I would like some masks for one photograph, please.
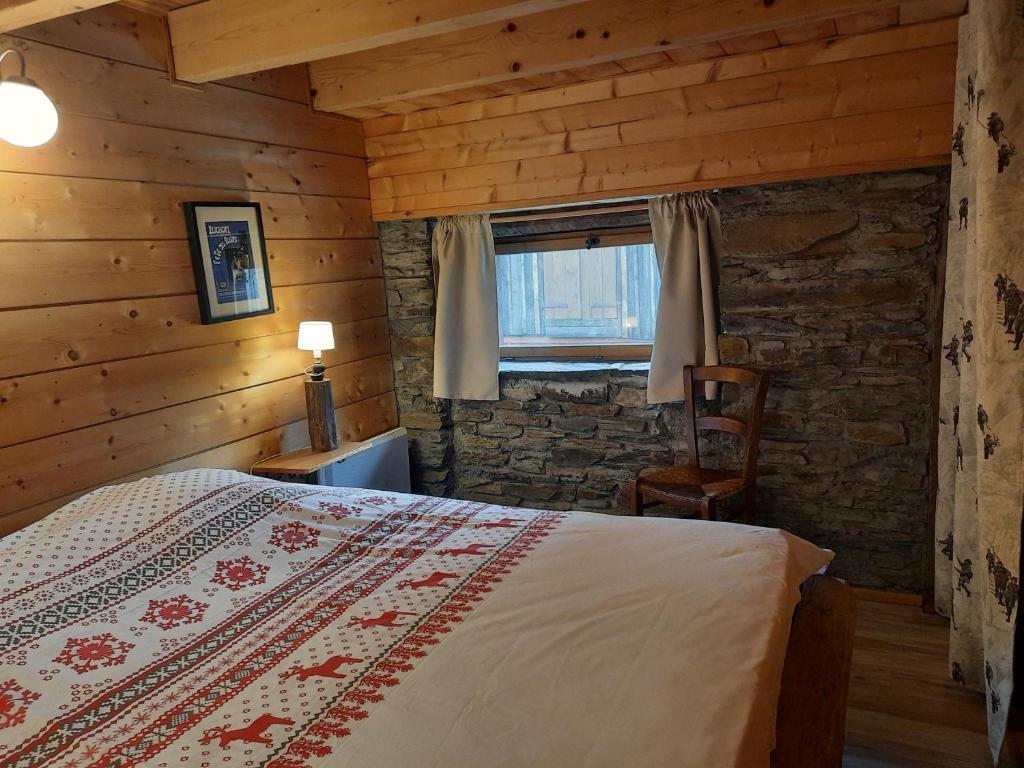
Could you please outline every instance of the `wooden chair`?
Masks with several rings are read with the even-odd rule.
[[[738,495],[742,497],[742,520],[749,523],[752,518],[756,501],[757,458],[761,419],[768,386],[768,374],[734,366],[704,366],[684,368],[684,392],[686,413],[689,426],[687,463],[648,472],[633,481],[630,497],[633,514],[642,516],[648,500],[673,506],[699,510],[700,517],[706,520],[716,520],[716,507],[719,502]],[[705,382],[731,383],[753,388],[753,397],[747,420],[726,416],[697,416],[693,395],[695,383],[701,384]],[[739,435],[745,439],[745,453],[740,472],[701,468],[697,437],[698,430],[720,431]]]

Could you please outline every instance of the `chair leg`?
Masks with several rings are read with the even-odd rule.
[[[709,497],[704,497],[700,504],[700,513],[703,520],[711,521],[716,520],[715,500]]]
[[[639,489],[638,479],[631,482],[630,495],[630,505],[631,511],[634,516],[643,516],[644,512],[644,498],[642,493]]]

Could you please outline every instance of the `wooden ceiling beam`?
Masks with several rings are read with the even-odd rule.
[[[442,92],[490,84],[745,35],[751,35],[794,24],[805,24],[847,14],[883,9],[894,5],[892,0],[708,0],[590,0],[586,3],[440,35],[401,45],[391,45],[311,63],[311,81],[317,109],[337,112],[425,97]]]
[[[111,4],[114,0],[0,0],[0,32],[6,32],[105,5]]]
[[[574,5],[584,0],[392,0],[337,0],[325,3],[321,0],[208,0],[168,12],[176,77],[187,81],[203,82],[390,45],[400,45],[429,36],[455,32],[522,14],[533,14]]]

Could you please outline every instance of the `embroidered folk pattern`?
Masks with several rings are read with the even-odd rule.
[[[456,556],[475,555],[479,556],[486,555],[486,550],[494,546],[482,543],[472,543],[470,545],[460,548],[442,550],[438,552],[438,556]]]
[[[235,505],[229,507],[194,530],[187,533],[144,560],[95,583],[91,583],[84,589],[36,611],[19,615],[17,619],[0,627],[0,654],[6,653],[101,611],[115,606],[137,594],[153,583],[174,576],[184,566],[198,559],[230,538],[253,525],[257,520],[272,513],[282,500],[311,494],[309,490],[287,486],[270,490],[258,486],[255,496],[248,487],[250,497]]]
[[[170,630],[185,624],[192,624],[201,622],[205,611],[209,605],[190,598],[183,594],[172,598],[151,600],[147,612],[141,617],[142,621],[154,624],[164,630]]]
[[[310,768],[303,758],[329,755],[333,749],[327,741],[350,735],[352,723],[370,717],[372,705],[382,702],[385,694],[381,690],[399,685],[399,674],[413,670],[416,661],[426,656],[429,648],[441,642],[439,636],[451,632],[453,624],[461,623],[465,615],[531,551],[542,538],[547,537],[564,517],[563,513],[545,513],[537,518],[518,536],[468,579],[431,613],[410,626],[404,636],[392,645],[389,651],[368,670],[350,684],[346,691],[334,698],[318,717],[305,725],[303,736],[288,744],[283,755],[269,762],[266,768]],[[395,627],[394,616],[386,616],[384,626]]]
[[[134,545],[145,541],[147,537],[169,525],[173,521],[191,514],[205,502],[215,501],[223,505],[229,503],[227,499],[232,491],[237,491],[237,483],[223,485],[206,494],[193,499],[171,513],[150,521],[148,525],[121,542],[98,554],[74,565],[62,572],[52,574],[47,578],[31,581],[21,588],[7,594],[4,603],[0,603],[0,608],[4,607],[16,598],[48,588],[59,578],[82,576],[91,568],[105,560],[110,560],[127,551]]]
[[[272,535],[269,542],[287,552],[292,553],[302,550],[316,547],[320,531],[297,522],[274,526]]]
[[[26,689],[15,680],[9,679],[0,683],[0,729],[5,729],[24,723],[29,705],[40,697],[40,694]]]
[[[501,520],[489,522],[478,523],[477,526],[481,528],[514,528],[526,522],[520,519],[504,517]]]
[[[297,664],[278,676],[283,680],[296,676],[300,681],[304,681],[313,676],[341,679],[345,677],[345,673],[339,672],[343,664],[357,664],[365,660],[361,658],[339,656],[329,657],[325,662],[306,667]]]
[[[374,496],[363,496],[359,499],[361,503],[382,507],[393,504],[397,501],[394,497]]]
[[[268,565],[258,564],[247,555],[233,560],[218,561],[216,572],[210,583],[220,584],[233,591],[265,583],[267,575],[271,569]]]
[[[203,716],[231,699],[237,692],[228,685],[233,681],[251,679],[268,671],[303,641],[326,629],[358,599],[374,592],[386,581],[423,553],[425,546],[435,544],[460,528],[465,519],[461,516],[455,520],[441,519],[424,532],[423,536],[411,542],[411,546],[375,564],[362,576],[345,584],[342,590],[329,596],[313,609],[272,636],[262,645],[255,645],[252,653],[224,671],[201,689],[192,693],[187,703],[165,709],[148,732],[107,752],[108,757],[133,755],[148,759]],[[359,553],[367,552],[360,547]]]
[[[265,714],[258,717],[246,727],[231,730],[221,727],[210,729],[204,732],[200,743],[205,745],[216,739],[222,748],[228,747],[234,741],[242,741],[248,743],[259,743],[268,745],[272,744],[271,739],[263,733],[273,725],[295,725],[294,721],[288,718],[282,718]]]
[[[376,507],[383,507],[397,503],[396,499],[392,497],[376,496],[362,496],[358,498],[358,503],[321,502],[318,507],[339,521],[351,516],[358,516],[366,511],[361,505],[370,505]]]
[[[337,520],[342,520],[352,515],[358,514],[359,510],[357,507],[350,506],[343,503],[335,502],[320,502],[319,509],[329,514]]]
[[[79,674],[90,672],[100,667],[111,667],[124,663],[130,650],[136,646],[132,643],[118,639],[108,632],[90,637],[77,637],[69,638],[64,648],[54,661],[68,666]]]
[[[144,505],[128,492],[117,512],[126,520],[139,513],[138,529],[179,555],[174,569],[157,568],[150,553],[130,548],[119,555],[117,572],[104,571],[106,584],[128,573],[144,574],[120,599],[101,600],[83,617],[61,617],[61,640],[50,630],[38,638],[59,669],[40,668],[58,677],[40,697],[16,678],[0,684],[0,727],[6,728],[0,759],[5,768],[32,768],[46,764],[125,767],[150,764],[247,765],[300,768],[333,752],[335,740],[346,736],[429,650],[564,516],[560,514],[505,510],[475,503],[420,497],[395,498],[353,490],[267,484],[228,472],[216,473],[240,493],[262,500],[263,508],[249,507],[246,524],[223,503],[182,524],[165,503]],[[82,593],[97,594],[98,583],[83,583],[78,561],[66,563],[76,588],[66,591],[63,573],[45,575],[56,585],[45,609]],[[30,605],[19,609],[0,596],[15,625],[38,610]],[[0,663],[35,667],[36,658],[0,651]],[[173,481],[156,478],[141,482],[148,499]],[[159,510],[168,527],[162,533],[142,509]],[[197,500],[186,495],[172,506],[183,511]],[[59,685],[61,675],[82,679],[83,685]],[[329,504],[350,509],[336,520]],[[18,557],[0,547],[0,562]],[[84,676],[102,669],[106,679]]]
[[[81,707],[51,724],[11,754],[11,765],[20,768],[38,765],[68,748],[78,739],[136,703],[158,694],[160,687],[185,676],[197,665],[265,626],[273,626],[273,620],[287,605],[299,602],[334,573],[345,571],[365,555],[366,549],[352,543],[372,545],[397,534],[415,515],[415,511],[402,510],[374,522],[358,535],[355,542],[344,542],[307,569],[254,602],[243,611],[228,618],[173,654],[123,680],[105,695],[85,702]],[[156,737],[166,736],[165,731],[151,727],[150,735]],[[165,702],[168,707],[174,703],[172,699]]]
[[[445,580],[458,578],[458,574],[454,573],[439,571],[434,571],[430,576],[417,580],[407,579],[398,583],[397,589],[412,589],[416,590],[424,588],[443,587]]]

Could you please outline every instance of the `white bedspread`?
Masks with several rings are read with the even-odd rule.
[[[148,479],[96,492],[0,544],[0,764],[6,766],[266,766],[270,768],[439,766],[645,766],[753,768],[768,766],[783,659],[800,582],[829,562],[832,555],[780,531],[721,523],[542,512],[371,491],[279,484],[227,471],[200,470]]]

